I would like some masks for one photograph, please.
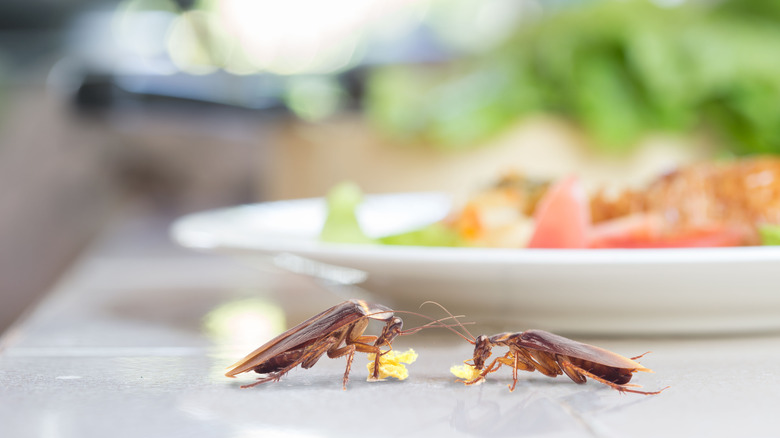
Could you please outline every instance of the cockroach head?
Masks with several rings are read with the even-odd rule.
[[[394,316],[388,322],[383,329],[382,332],[377,339],[375,345],[390,345],[394,339],[402,333],[403,323],[402,319],[400,317]]]
[[[474,366],[478,369],[483,369],[485,362],[491,354],[492,345],[489,339],[486,335],[481,335],[476,338],[474,345],[475,345],[474,349],[473,360]]]

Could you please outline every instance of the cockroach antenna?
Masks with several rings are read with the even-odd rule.
[[[456,327],[460,327],[469,337],[451,327],[454,326],[447,326],[450,330],[457,334],[465,340],[474,346],[476,338],[469,332],[464,323],[460,322],[458,318],[463,317],[463,315],[459,315],[455,316],[451,312],[438,302],[428,300],[422,303],[420,306],[421,307],[427,304],[432,304],[438,307],[444,311],[449,317],[444,319],[453,319],[457,323]]]
[[[459,332],[455,331],[454,327],[461,327],[466,324],[473,324],[473,322],[468,322],[464,323],[459,321],[458,318],[462,318],[466,315],[455,315],[449,314],[449,316],[437,319],[434,319],[426,315],[410,311],[396,310],[395,313],[406,314],[413,315],[431,321],[421,326],[403,330],[398,335],[409,335],[414,334],[426,328],[446,328],[462,336]],[[455,320],[457,324],[449,325],[442,322],[451,319]]]

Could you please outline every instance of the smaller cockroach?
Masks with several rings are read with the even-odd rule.
[[[270,381],[277,381],[288,372],[299,365],[306,369],[311,368],[325,354],[331,358],[347,356],[346,369],[343,378],[343,387],[345,390],[355,352],[376,353],[372,380],[378,379],[380,357],[388,351],[383,352],[380,347],[392,348],[391,342],[398,336],[412,334],[437,323],[446,327],[440,320],[435,320],[423,326],[403,331],[403,321],[395,315],[393,310],[383,305],[368,303],[362,300],[352,299],[332,307],[314,316],[274,338],[231,366],[225,375],[231,377],[250,371],[267,375],[252,383],[241,387],[246,388]],[[363,336],[370,319],[386,322],[379,336]],[[403,312],[422,316],[412,312]]]
[[[628,392],[649,395],[658,394],[667,388],[656,391],[643,391],[632,389],[640,386],[628,383],[636,372],[653,372],[635,361],[648,353],[629,358],[599,347],[583,343],[541,330],[528,330],[524,332],[498,334],[491,336],[481,335],[476,338],[466,329],[462,327],[471,339],[461,333],[456,332],[474,346],[473,358],[463,362],[479,371],[478,375],[471,380],[460,380],[467,385],[475,384],[484,380],[488,374],[497,371],[503,364],[512,368],[512,383],[509,387],[510,391],[514,391],[518,378],[518,370],[533,372],[538,371],[548,377],[554,377],[565,374],[577,384],[584,384],[588,378],[602,383],[621,392]],[[494,346],[508,347],[509,351],[486,365]]]
[[[629,392],[648,395],[657,394],[667,388],[656,391],[642,391],[631,388],[639,386],[628,383],[635,372],[653,372],[635,361],[644,355],[628,358],[599,347],[579,342],[541,330],[529,330],[518,333],[504,333],[491,336],[482,335],[476,338],[472,365],[480,371],[479,377],[463,382],[468,385],[474,384],[484,379],[486,375],[497,370],[503,365],[511,366],[513,380],[509,390],[514,391],[517,381],[517,370],[530,371],[537,371],[549,377],[565,374],[575,383],[584,384],[588,377],[622,392]],[[510,349],[505,355],[494,359],[489,365],[485,365],[493,346],[504,346]]]

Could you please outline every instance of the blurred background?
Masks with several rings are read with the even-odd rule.
[[[0,3],[0,332],[26,310],[113,219],[139,211],[164,223],[189,212],[241,203],[323,195],[334,183],[351,178],[368,192],[427,190],[466,192],[512,168],[549,179],[577,170],[592,185],[638,185],[671,166],[704,158],[780,151],[780,3],[761,0],[291,0],[5,0]]]

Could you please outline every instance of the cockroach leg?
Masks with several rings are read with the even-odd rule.
[[[341,348],[330,348],[327,352],[328,357],[332,359],[340,357],[347,355],[347,360],[345,372],[343,378],[343,389],[346,390],[346,386],[348,382],[352,363],[356,349],[357,349],[355,344],[349,344]]]
[[[494,372],[500,368],[500,366],[504,364],[501,360],[506,360],[511,353],[507,352],[504,356],[496,358],[480,372],[478,376],[471,380],[457,380],[462,382],[466,385],[473,385],[478,383],[486,378],[487,374]]]
[[[376,345],[380,337],[372,336],[359,336],[354,342],[358,345],[362,345],[364,349],[359,349],[359,351],[370,353],[375,353],[374,364],[374,370],[370,380],[374,381],[379,380],[378,375],[380,366],[380,360],[381,356],[392,350],[392,346],[388,344],[390,349],[384,352],[381,351],[380,347]]]
[[[253,387],[257,385],[271,381],[278,382],[282,376],[300,364],[303,368],[311,368],[325,352],[329,350],[340,341],[340,337],[331,336],[316,345],[308,352],[304,354],[298,359],[282,369],[269,374],[266,378],[259,378],[253,383],[241,386],[242,389]]]
[[[250,384],[242,385],[241,384],[240,388],[244,389],[253,387],[257,385],[271,381],[278,381],[280,376],[276,376],[275,374],[264,378],[259,378],[254,382]]]
[[[385,353],[376,353],[374,359],[374,365],[372,375],[370,379],[370,380],[375,381],[379,380],[379,376],[380,362],[381,356]]]
[[[374,365],[372,374],[369,380],[372,381],[378,381],[379,379],[378,375],[380,368],[380,363],[381,357],[393,350],[391,345],[388,350],[384,351],[380,351],[379,347],[374,347],[378,350],[374,357]]]
[[[492,362],[488,368],[490,373],[497,371],[502,365],[513,366],[514,362],[514,357],[511,351],[508,351],[505,355],[496,359]]]
[[[343,385],[342,389],[345,390],[349,379],[349,375],[354,357],[355,353],[355,347],[354,344],[350,350],[347,360],[345,371],[343,378]]]
[[[634,361],[635,361],[652,352],[648,351],[640,355],[633,357],[629,358]]]
[[[358,336],[348,341],[348,344],[340,348],[331,348],[327,350],[328,357],[333,359],[348,355],[346,368],[343,381],[343,389],[345,389],[349,379],[349,375],[355,352],[371,353],[376,354],[376,361],[383,352],[380,349],[380,348],[370,344],[376,340],[376,336]],[[378,363],[375,362],[375,366],[373,378],[378,380]]]
[[[531,372],[536,370],[536,364],[528,358],[520,354],[513,354],[511,350],[506,355],[499,359],[499,363],[512,367],[512,375],[513,381],[511,385],[509,385],[510,392],[514,392],[518,378],[518,370],[528,371]],[[494,371],[498,369],[498,367],[496,367]]]
[[[545,352],[537,350],[528,350],[518,349],[518,352],[522,352],[529,362],[533,364],[536,371],[538,371],[544,375],[550,377],[556,377],[562,374],[562,371],[558,364],[555,356]]]
[[[586,383],[586,378],[584,374],[580,371],[581,369],[575,366],[569,362],[561,362],[561,368],[566,375],[574,382],[578,384],[582,384]],[[567,364],[570,365],[572,366],[567,366]]]
[[[340,344],[341,338],[337,336],[330,336],[313,348],[309,354],[304,357],[301,363],[302,368],[308,369],[315,365],[318,360],[327,352],[331,351],[336,345]]]
[[[513,380],[511,385],[509,385],[509,388],[510,392],[513,392],[516,386],[518,378],[518,372],[517,374],[519,364],[518,357],[518,355],[514,355],[514,361],[512,369],[512,376]]]
[[[260,384],[272,381],[277,382],[281,379],[282,376],[294,368],[302,362],[297,360],[296,362],[285,368],[279,371],[271,373],[266,377],[262,378],[258,378],[255,382],[241,386],[242,389],[250,388]]]
[[[628,392],[646,395],[656,395],[668,388],[668,386],[657,391],[643,391],[631,389],[628,386],[638,387],[638,385],[616,384],[587,371],[575,365],[568,361],[561,361],[560,365],[566,374],[578,383],[585,383],[585,377],[587,377],[611,387],[616,390],[622,393]],[[575,379],[572,374],[579,376],[579,379]]]
[[[466,385],[473,385],[478,383],[485,379],[485,377],[480,374],[480,375],[473,379],[468,381],[462,380],[461,381]]]

